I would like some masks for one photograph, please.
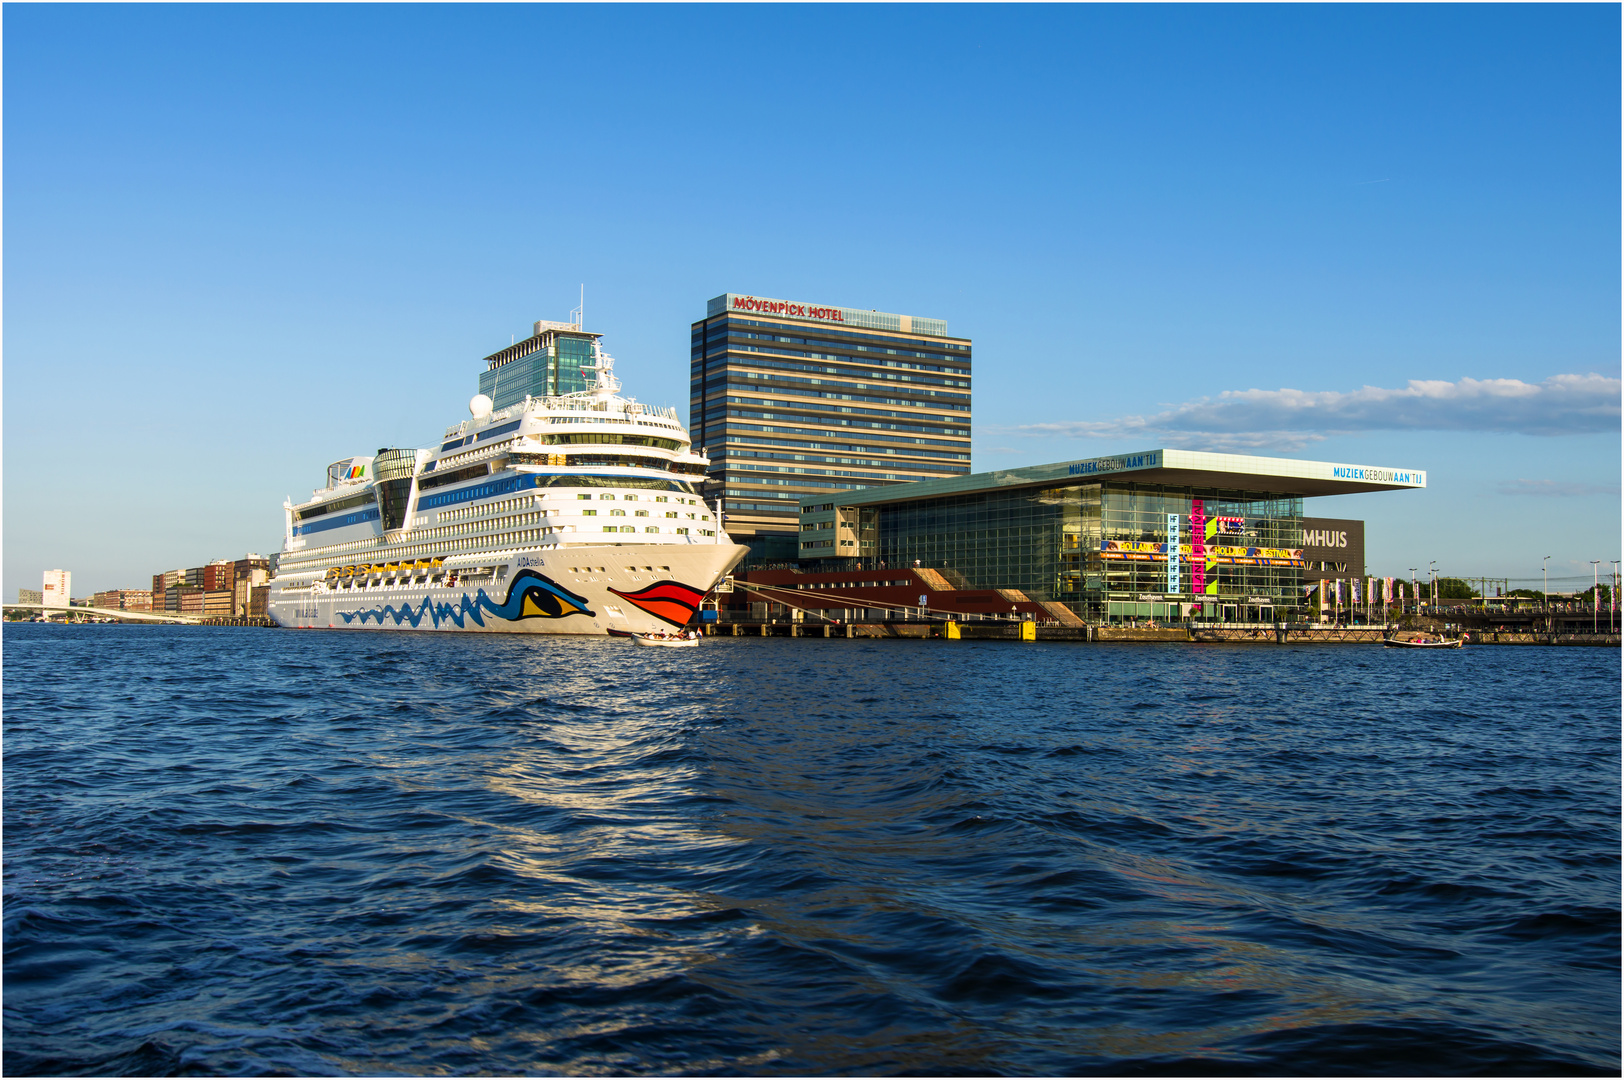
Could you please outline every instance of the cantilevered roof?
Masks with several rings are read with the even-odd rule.
[[[1005,488],[1034,487],[1081,481],[1109,481],[1207,489],[1236,490],[1303,497],[1426,488],[1426,471],[1409,468],[1164,449],[1152,450],[872,488],[853,492],[832,492],[801,497],[802,507],[834,501],[841,505],[866,505],[912,501]]]

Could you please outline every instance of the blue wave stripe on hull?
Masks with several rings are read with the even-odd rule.
[[[472,601],[465,592],[457,603],[438,601],[426,596],[420,605],[404,604],[398,608],[393,605],[352,612],[336,611],[346,624],[377,622],[381,627],[388,618],[398,627],[409,621],[413,628],[418,628],[426,616],[436,630],[448,622],[462,630],[469,619],[480,628],[486,627],[484,616],[488,613],[506,621],[514,622],[528,618],[563,618],[577,614],[595,617],[586,600],[531,570],[522,570],[515,577],[503,602],[497,603],[481,588]],[[527,598],[534,609],[528,613],[524,610]]]

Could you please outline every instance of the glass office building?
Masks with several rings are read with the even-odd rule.
[[[706,495],[722,500],[727,532],[737,542],[752,546],[751,564],[787,562],[798,558],[798,514],[804,497],[834,498],[873,488],[966,475],[970,472],[971,341],[948,335],[945,322],[916,316],[777,300],[729,293],[708,301],[706,318],[692,324],[690,433],[695,448],[704,447],[712,462]]]
[[[1167,450],[1153,451],[988,473],[856,494],[833,500],[802,499],[800,566],[831,570],[921,565],[954,571],[973,589],[1018,589],[1033,600],[1059,601],[1090,622],[1189,617],[1252,622],[1298,617],[1305,612],[1304,498],[1367,491],[1425,488],[1423,471]],[[835,540],[833,547],[808,541]],[[873,555],[863,556],[865,538]]]
[[[488,369],[479,376],[479,391],[492,399],[496,410],[523,401],[526,396],[541,397],[586,391],[593,380],[593,342],[602,335],[584,332],[579,324],[537,321],[531,337],[484,359]]]

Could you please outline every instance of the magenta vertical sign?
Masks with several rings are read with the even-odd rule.
[[[1190,564],[1191,591],[1198,596],[1205,592],[1205,528],[1206,518],[1203,499],[1192,499],[1190,516],[1190,533],[1192,550]]]

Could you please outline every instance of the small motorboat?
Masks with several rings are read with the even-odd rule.
[[[697,631],[674,632],[656,631],[643,633],[611,630],[611,636],[632,638],[639,645],[670,647],[698,647],[700,635]]]
[[[1453,639],[1421,633],[1404,636],[1394,636],[1383,641],[1384,647],[1425,648],[1461,648],[1466,638]]]

